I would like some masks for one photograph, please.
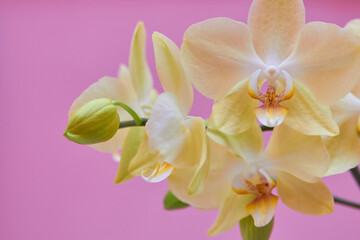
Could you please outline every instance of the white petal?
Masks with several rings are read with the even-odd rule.
[[[149,138],[149,145],[150,151],[154,152],[158,151],[160,155],[165,157],[167,159],[161,159],[169,163],[174,160],[179,153],[185,141],[187,130],[187,128],[178,103],[175,96],[170,93],[162,93],[159,97],[155,104],[150,118],[145,126],[146,132]]]

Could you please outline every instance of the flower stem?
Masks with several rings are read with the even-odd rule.
[[[136,124],[137,123],[133,120],[125,121],[121,121],[119,126],[119,130],[121,128],[132,127],[141,126],[145,126],[146,122],[147,124],[148,119],[146,118],[141,118],[142,122],[140,125]]]
[[[112,101],[112,102],[114,105],[119,106],[129,113],[132,117],[137,126],[142,126],[143,122],[143,121],[134,110],[124,103],[119,101]]]
[[[350,171],[352,175],[356,181],[359,187],[360,187],[360,174],[358,166],[356,167],[355,167],[351,169],[350,170]]]
[[[351,207],[355,208],[360,209],[360,204],[355,203],[341,198],[334,196],[334,202],[337,203]]]

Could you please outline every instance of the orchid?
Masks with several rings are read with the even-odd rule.
[[[129,63],[129,68],[121,64],[117,78],[111,77],[104,77],[86,89],[73,103],[69,112],[69,118],[86,103],[99,98],[106,98],[123,102],[133,109],[142,117],[149,117],[154,102],[157,96],[156,90],[152,88],[153,82],[152,78],[146,59],[145,52],[146,34],[144,26],[142,22],[139,22],[136,27],[133,35],[130,52]],[[101,143],[91,144],[90,146],[99,151],[106,152],[115,152],[115,157],[118,158],[117,151],[121,149],[129,130],[128,128],[118,129],[116,134],[109,140]],[[122,108],[118,108],[118,113],[122,122],[133,118]]]
[[[329,106],[335,103],[349,92],[355,85],[360,73],[358,69],[360,62],[360,41],[349,31],[335,25],[321,22],[312,22],[305,25],[305,13],[303,2],[299,0],[254,0],[251,7],[248,18],[248,25],[228,18],[217,18],[209,19],[191,26],[185,31],[181,54],[186,74],[197,90],[207,97],[216,100],[213,108],[212,125],[217,129],[227,134],[236,134],[248,129],[256,116],[262,124],[273,127],[283,123],[308,135],[336,135],[340,132],[332,118]],[[263,86],[267,88],[265,93],[261,90]],[[259,101],[262,105],[258,106]]]
[[[118,184],[138,176],[151,183],[167,180],[171,191],[165,196],[165,209],[178,209],[190,205],[202,210],[219,209],[218,215],[207,235],[216,235],[227,231],[239,223],[244,240],[253,240],[255,236],[261,236],[261,240],[266,240],[270,237],[276,207],[279,199],[290,208],[301,213],[312,215],[324,215],[333,212],[334,201],[360,209],[358,204],[334,197],[322,181],[323,177],[344,172],[350,169],[360,186],[360,173],[356,167],[360,162],[360,114],[360,19],[353,20],[343,28],[336,25],[320,22],[305,23],[305,12],[302,0],[253,0],[248,18],[248,25],[228,18],[213,18],[190,26],[185,32],[181,49],[166,36],[158,32],[152,34],[155,57],[156,70],[164,92],[158,95],[153,86],[153,80],[145,57],[146,33],[143,23],[139,22],[133,34],[128,67],[121,65],[117,78],[104,77],[84,91],[74,102],[69,113],[70,119],[64,136],[71,141],[88,145],[100,151],[113,153],[119,163],[114,182]],[[208,120],[190,115],[195,93],[191,84],[204,96],[215,100]],[[265,149],[262,131],[272,131],[271,137]],[[166,204],[167,198],[172,204]]]
[[[116,179],[123,179],[122,173],[124,168],[128,168],[129,172],[134,176],[142,175],[143,179],[149,182],[158,182],[163,180],[169,176],[174,169],[190,167],[196,166],[197,170],[189,187],[189,192],[194,193],[197,191],[206,175],[206,171],[208,167],[207,154],[207,146],[205,134],[205,123],[203,119],[198,117],[187,117],[192,105],[193,99],[193,90],[191,84],[185,77],[180,60],[180,52],[177,46],[169,39],[163,35],[157,32],[153,34],[153,39],[157,72],[165,92],[159,96],[153,108],[150,119],[146,122],[145,131],[141,140],[131,146],[136,154],[132,154],[133,158],[125,160],[127,165],[120,166],[124,159],[121,160],[115,182],[122,182]]]
[[[192,196],[186,195],[186,187],[193,170],[189,169],[186,176],[181,170],[174,170],[174,174],[168,180],[170,188],[179,199],[201,209],[207,209],[220,208],[218,216],[208,233],[210,235],[220,234],[232,228],[243,218],[252,215],[256,226],[261,227],[267,225],[273,217],[279,197],[286,205],[299,212],[312,215],[322,215],[331,213],[333,209],[333,198],[329,190],[320,180],[325,174],[330,163],[329,156],[319,136],[312,136],[304,135],[286,126],[282,126],[275,129],[265,151],[263,151],[263,138],[259,127],[255,126],[236,136],[231,137],[238,143],[236,152],[230,152],[228,148],[211,141],[210,156],[210,169],[208,177],[204,184],[204,189],[201,193]],[[274,195],[272,191],[276,186],[279,196]]]

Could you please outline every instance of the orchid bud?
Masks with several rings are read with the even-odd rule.
[[[101,99],[96,99],[89,102],[84,105],[79,109],[71,116],[67,126],[67,128],[63,135],[69,140],[79,144],[93,144],[97,143],[104,142],[112,138],[116,133],[119,128],[120,122],[120,118],[117,112],[117,109],[110,99],[100,98]]]

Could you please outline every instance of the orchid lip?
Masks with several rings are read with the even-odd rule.
[[[154,183],[162,181],[168,177],[171,174],[174,169],[174,167],[170,164],[166,162],[161,163],[157,162],[156,163],[154,167],[146,169],[142,171],[141,175],[144,180],[151,183]]]
[[[264,104],[263,105],[254,109],[257,117],[260,122],[265,125],[269,127],[274,127],[280,125],[284,120],[287,114],[288,110],[284,107],[280,106],[280,102],[290,99],[294,93],[294,86],[293,81],[290,75],[285,71],[280,69],[273,65],[269,65],[264,71],[260,69],[256,70],[252,75],[248,83],[247,90],[248,88],[248,93],[251,97],[260,101]],[[265,94],[261,93],[258,86],[258,80],[263,77],[266,79],[268,83],[267,90]],[[277,81],[281,81],[282,79],[285,84],[283,91],[279,95],[277,92]]]
[[[261,168],[261,169],[255,171],[247,174],[242,173],[238,174],[233,180],[232,185],[233,192],[234,191],[239,194],[248,194],[250,193],[255,194],[259,196],[271,194],[272,189],[276,186],[276,184],[265,170]]]

